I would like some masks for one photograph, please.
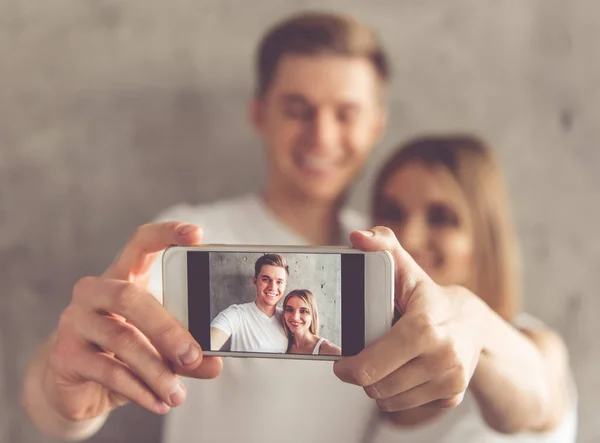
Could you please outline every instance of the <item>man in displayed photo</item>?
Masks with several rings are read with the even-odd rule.
[[[211,323],[211,350],[220,350],[230,337],[231,339],[230,351],[270,352],[277,353],[285,353],[288,346],[288,339],[283,329],[282,322],[282,309],[277,306],[284,293],[289,275],[289,269],[284,257],[278,254],[265,254],[256,261],[253,282],[256,289],[256,296],[254,301],[238,304],[233,304],[218,314]]]

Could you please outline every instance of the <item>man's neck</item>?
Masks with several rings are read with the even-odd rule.
[[[276,311],[276,306],[273,306],[265,305],[261,303],[257,300],[255,300],[255,304],[259,310],[269,317],[273,317]]]
[[[264,201],[273,214],[292,231],[298,234],[314,245],[334,245],[339,243],[340,231],[339,216],[343,202],[342,198],[335,202],[329,202],[315,201],[299,195],[290,195],[273,186],[269,186],[261,195]]]

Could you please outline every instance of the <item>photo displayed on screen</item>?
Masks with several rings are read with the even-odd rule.
[[[362,345],[361,339],[364,335],[363,258],[360,254],[345,255],[330,253],[308,254],[286,253],[208,252],[190,252],[195,258],[188,256],[188,309],[191,334],[201,336],[200,344],[209,345],[209,350],[251,353],[277,353],[340,356],[345,345],[352,350]],[[347,322],[343,321],[344,307],[354,325],[344,327]],[[209,316],[201,315],[208,310]]]

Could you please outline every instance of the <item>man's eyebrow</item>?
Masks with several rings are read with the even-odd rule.
[[[297,105],[314,106],[305,96],[297,93],[289,93],[281,96],[280,101],[285,105]],[[337,102],[336,106],[343,108],[355,110],[359,109],[361,106],[361,104],[355,100],[351,98],[342,99]]]
[[[290,94],[286,94],[281,97],[281,101],[285,104],[301,104],[310,105],[309,101],[302,95],[301,94],[293,93],[288,93]]]
[[[347,101],[349,100],[340,102],[341,107],[356,109],[360,108],[360,104],[354,101]]]

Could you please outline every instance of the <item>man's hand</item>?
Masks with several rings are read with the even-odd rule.
[[[230,335],[220,329],[211,326],[210,331],[210,336],[211,350],[215,351],[220,350],[230,337]]]
[[[381,410],[389,412],[414,408],[426,404],[439,407],[453,407],[460,404],[477,364],[483,345],[482,337],[484,304],[478,297],[464,288],[456,287],[445,288],[435,284],[400,245],[392,231],[387,228],[377,227],[371,231],[351,233],[351,241],[356,248],[365,251],[389,250],[393,255],[395,263],[395,304],[402,315],[389,332],[368,346],[356,356],[344,358],[335,363],[334,372],[343,381],[362,386],[370,397],[376,399]]]
[[[200,243],[202,234],[198,227],[181,223],[171,222],[144,225],[138,229],[119,257],[100,277],[86,277],[77,282],[74,288],[71,302],[61,315],[57,330],[47,345],[46,354],[38,360],[38,368],[33,364],[26,379],[26,385],[39,387],[48,407],[62,417],[73,422],[88,420],[99,416],[131,400],[152,412],[162,414],[185,401],[185,389],[176,374],[199,378],[212,378],[218,375],[222,366],[221,358],[203,358],[201,348],[188,331],[146,289],[149,270],[158,253],[170,245],[194,245]],[[29,414],[35,416],[34,407],[29,406]],[[44,419],[38,417],[38,423],[44,423]]]

